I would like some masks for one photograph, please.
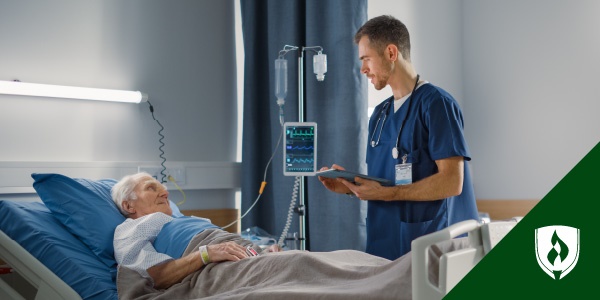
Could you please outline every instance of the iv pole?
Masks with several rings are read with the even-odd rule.
[[[308,208],[306,200],[307,190],[307,180],[306,176],[302,176],[301,178],[299,190],[299,203],[296,211],[299,216],[299,232],[300,250],[307,250],[308,238],[308,233],[306,223],[308,220]],[[304,72],[304,46],[299,52],[298,63],[298,118],[299,122],[305,122],[304,87],[304,82],[303,78]]]
[[[315,46],[303,47],[299,49],[301,47],[286,45],[282,51],[286,52],[293,50],[298,50],[298,118],[298,122],[306,122],[305,113],[304,82],[304,52],[307,50],[311,50],[320,55],[323,50],[322,46]],[[302,176],[301,178],[299,190],[299,202],[295,212],[299,214],[299,232],[298,239],[300,242],[300,250],[307,250],[308,238],[308,230],[306,224],[308,216],[307,217],[308,209],[308,204],[306,200],[307,194],[307,180],[306,176]],[[317,74],[317,81],[323,81],[324,78],[323,74]],[[325,57],[324,66],[326,72],[326,59]]]

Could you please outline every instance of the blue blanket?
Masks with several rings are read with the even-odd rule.
[[[176,259],[181,257],[189,243],[195,235],[202,232],[207,229],[219,227],[211,223],[208,219],[193,217],[182,216],[177,218],[163,226],[163,227],[154,242],[154,247],[158,252],[166,254]]]

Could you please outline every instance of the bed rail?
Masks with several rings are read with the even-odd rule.
[[[14,271],[18,273],[37,289],[36,300],[73,299],[81,299],[80,295],[28,252],[8,236],[2,231],[0,231],[0,258],[12,267]],[[0,299],[24,299],[19,293],[0,278]]]
[[[411,246],[412,250],[412,295],[414,300],[427,300],[442,299],[453,286],[461,280],[483,256],[483,248],[481,242],[481,235],[479,232],[479,223],[475,220],[467,220],[452,225],[444,229],[418,238],[412,241]],[[465,233],[469,233],[470,248],[462,249],[442,255],[440,259],[439,276],[439,284],[436,286],[430,282],[428,277],[429,257],[428,252],[430,247],[434,244],[454,238]]]
[[[444,229],[415,239],[412,243],[412,294],[414,300],[432,300],[441,299],[488,253],[520,221],[523,217],[515,217],[505,221],[496,221],[481,224],[475,220],[468,220],[454,224]],[[452,239],[468,232],[468,247],[445,253],[439,257],[439,282],[437,287],[429,281],[429,250],[432,245]]]

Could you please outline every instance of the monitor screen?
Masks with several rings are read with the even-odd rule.
[[[289,176],[314,176],[316,171],[317,143],[317,124],[313,122],[288,122],[284,124],[284,153],[283,158],[284,168],[284,175]]]

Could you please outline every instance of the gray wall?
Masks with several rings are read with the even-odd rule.
[[[467,138],[472,151],[476,194],[478,199],[541,199],[583,158],[600,139],[600,103],[598,93],[594,91],[600,68],[600,2],[591,0],[558,1],[534,0],[515,0],[493,1],[459,0],[442,1],[428,0],[369,0],[369,17],[384,14],[391,14],[404,21],[411,33],[413,44],[413,61],[418,71],[425,79],[446,89],[455,96],[463,108]],[[386,95],[371,94],[379,101]]]
[[[18,1],[0,0],[0,80],[18,80],[27,82],[143,91],[148,94],[157,118],[164,127],[165,158],[169,161],[214,162],[232,162],[236,160],[236,140],[237,120],[234,9],[234,0],[177,1],[107,0],[79,1]],[[147,103],[133,104],[0,95],[0,161],[86,162],[109,161],[160,161],[158,126],[150,114]],[[197,208],[231,206],[234,201],[232,192],[208,190],[196,195],[191,191],[187,198],[202,198],[215,203],[205,205],[198,203]]]
[[[476,160],[473,161],[478,197],[507,199],[520,198],[543,198],[600,140],[600,97],[596,89],[600,64],[600,2],[592,0],[558,1],[536,0],[506,1],[463,1],[464,56],[466,113],[469,124],[467,134]]]

